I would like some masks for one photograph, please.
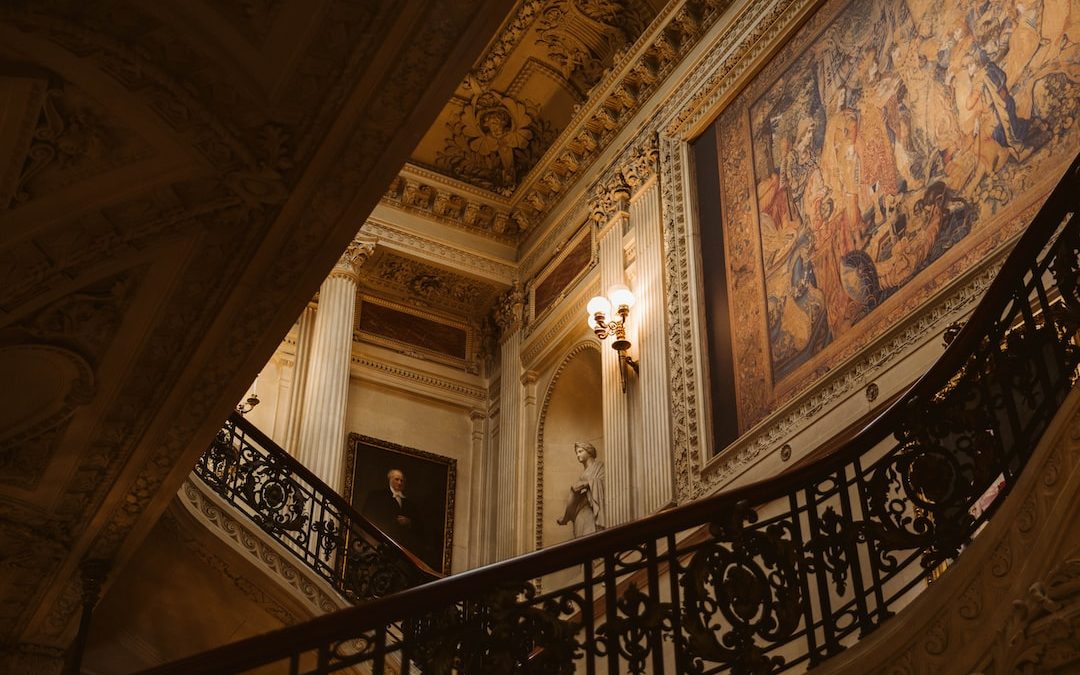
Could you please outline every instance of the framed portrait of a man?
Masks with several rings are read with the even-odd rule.
[[[455,500],[456,460],[451,458],[358,434],[350,434],[346,459],[344,492],[356,510],[365,516],[384,532],[418,557],[434,570],[446,574],[450,573]]]

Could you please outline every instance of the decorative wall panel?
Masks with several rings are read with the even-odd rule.
[[[591,228],[585,227],[567,245],[562,253],[553,257],[547,268],[534,279],[531,289],[531,318],[542,316],[551,306],[562,298],[566,292],[595,261],[591,232]]]
[[[472,341],[469,328],[456,322],[437,320],[434,316],[424,315],[393,304],[365,297],[361,303],[361,309],[357,323],[358,337],[394,348],[411,347],[463,361],[468,360]]]

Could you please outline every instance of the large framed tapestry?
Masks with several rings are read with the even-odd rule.
[[[345,492],[356,510],[438,572],[449,575],[451,567],[456,481],[456,459],[358,434],[351,433],[348,441],[345,472]],[[400,499],[391,490],[392,483],[399,493]],[[400,474],[396,480],[392,473]]]
[[[705,274],[725,274],[727,315],[708,317],[712,330],[722,323],[729,332],[739,430],[744,431],[857,353],[1023,229],[1078,150],[1080,93],[1080,14],[1070,1],[992,2],[957,0],[833,0],[823,4],[729,104],[713,124],[718,185],[699,185],[699,192],[719,194],[724,251],[702,250]],[[721,227],[721,222],[701,222],[701,229]],[[723,260],[723,270],[709,269],[715,260]]]

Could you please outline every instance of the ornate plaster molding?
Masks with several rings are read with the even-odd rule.
[[[446,263],[462,271],[491,279],[506,285],[510,285],[515,275],[517,267],[513,264],[478,255],[453,246],[437,242],[422,236],[410,233],[396,227],[392,224],[369,219],[360,230],[375,237],[387,247],[395,246],[404,252],[419,256],[437,263]]]
[[[359,278],[359,271],[375,251],[377,240],[366,236],[356,236],[348,245],[328,276],[330,278],[345,278],[357,282]]]
[[[526,330],[526,341],[523,345],[521,354],[522,362],[526,367],[534,367],[539,358],[565,333],[567,328],[575,321],[583,322],[582,313],[587,298],[600,294],[599,279],[595,273],[592,280],[582,286],[577,293],[567,296],[561,304],[561,311],[549,313],[536,322],[529,325]]]
[[[418,385],[444,391],[468,399],[470,405],[476,406],[478,401],[483,401],[487,399],[488,393],[485,388],[465,384],[432,374],[420,372],[413,366],[407,368],[389,363],[383,360],[364,356],[352,355],[351,360],[351,365],[383,374],[401,382],[404,390],[412,390]]]
[[[421,215],[503,243],[512,243],[522,228],[522,214],[508,204],[490,197],[488,193],[456,184],[439,174],[410,166],[408,174],[404,171],[393,181],[381,200],[384,205],[404,211]]]
[[[384,84],[366,103],[381,114],[340,121],[340,143],[324,165],[332,168],[316,178],[314,189],[298,197],[297,208],[283,216],[275,204],[257,199],[258,207],[225,192],[231,206],[216,213],[199,212],[191,219],[201,237],[200,252],[173,285],[166,318],[151,326],[140,349],[131,356],[130,378],[116,383],[116,404],[105,412],[70,473],[72,480],[56,498],[56,513],[70,531],[85,533],[73,555],[112,559],[119,554],[133,528],[162,503],[158,498],[178,459],[197,450],[196,435],[226,402],[219,394],[246,365],[244,357],[266,347],[268,330],[282,321],[281,308],[295,302],[296,279],[324,252],[328,235],[339,236],[358,193],[364,196],[384,173],[385,152],[405,140],[404,124],[429,96],[430,76],[445,67],[447,55],[464,56],[457,42],[483,19],[480,4],[446,1],[428,6],[413,40],[423,48],[408,50],[386,68]],[[36,5],[34,13],[16,12],[12,22],[29,34],[38,30],[80,56],[80,62],[114,75],[168,121],[178,122],[177,138],[208,157],[226,174],[252,166],[258,179],[263,171],[277,172],[285,179],[297,179],[324,133],[307,128],[294,136],[305,144],[293,154],[297,169],[281,166],[281,137],[265,127],[253,130],[252,148],[233,144],[226,125],[204,115],[202,105],[173,104],[172,93],[196,90],[234,100],[238,88],[215,85],[183,87],[153,81],[152,62],[112,36],[88,43],[99,36],[83,24],[74,28]],[[45,644],[62,644],[81,605],[79,583],[70,566],[42,566],[4,589],[3,601],[10,610],[0,621],[0,635]],[[357,71],[365,66],[363,54],[343,70],[325,68],[325,50],[316,49],[309,55],[321,60],[318,66],[300,69],[344,86],[333,87],[327,105],[299,124],[332,123],[341,112],[340,101],[356,92]],[[216,316],[228,298],[245,297],[234,276],[221,276],[226,269],[246,270],[250,300],[228,317]],[[164,427],[149,429],[155,411],[170,394],[181,401]],[[214,102],[212,107],[227,119],[247,119],[248,112]],[[179,186],[193,194],[207,191],[220,196],[216,182],[212,191],[204,179]],[[211,347],[194,372],[189,356],[204,343]],[[273,251],[259,247],[271,226],[280,236]],[[215,78],[223,71],[212,66],[185,69]],[[276,196],[273,186],[262,185],[248,197]],[[213,344],[198,341],[220,317]],[[169,35],[165,27],[143,33],[153,39]],[[238,261],[250,262],[255,255],[264,265],[243,267]],[[173,191],[168,204],[183,201]],[[133,210],[133,216],[145,219],[145,210]],[[328,12],[329,20],[341,23],[335,12]],[[292,80],[286,91],[305,84]],[[265,119],[260,105],[254,119]],[[327,40],[324,46],[350,41]],[[92,518],[93,530],[84,530]]]
[[[525,303],[525,297],[524,290],[520,281],[515,279],[512,287],[497,299],[493,311],[494,320],[499,328],[502,338],[519,329],[522,325]]]
[[[733,3],[733,0],[704,0],[700,2],[673,2],[658,15],[647,30],[625,51],[606,75],[593,89],[589,101],[580,108],[554,145],[556,149],[546,154],[523,180],[513,200],[531,226],[536,225],[575,182],[606,146],[640,109],[666,78]]]
[[[312,571],[308,570],[278,543],[253,525],[233,516],[233,509],[210,491],[204,488],[198,478],[189,477],[185,480],[174,504],[178,503],[196,521],[259,569],[275,584],[284,589],[308,609],[311,617],[333,612],[351,606]],[[299,622],[297,617],[269,593],[262,591],[257,583],[230,569],[228,565],[195,538],[181,535],[180,541],[233,581],[242,592],[272,615],[289,625]]]

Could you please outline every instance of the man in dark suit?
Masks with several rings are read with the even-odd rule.
[[[405,494],[406,479],[403,471],[395,468],[387,472],[388,488],[376,489],[369,492],[364,504],[363,514],[388,535],[404,547],[416,554],[420,554],[421,539],[421,522],[418,517],[415,505]]]

